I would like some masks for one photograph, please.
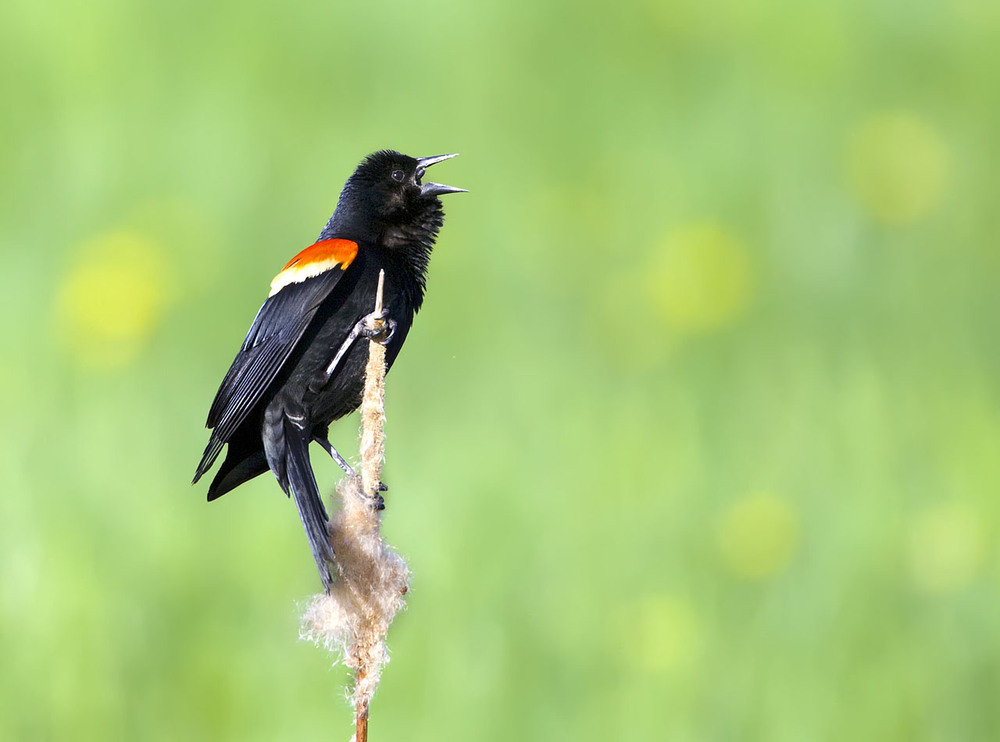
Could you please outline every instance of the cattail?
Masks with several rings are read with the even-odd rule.
[[[382,669],[389,659],[386,639],[389,625],[405,603],[404,597],[408,590],[409,570],[407,564],[382,538],[380,532],[381,516],[376,504],[384,454],[384,400],[385,346],[369,340],[369,355],[361,414],[361,475],[345,479],[336,487],[341,506],[330,520],[329,534],[336,558],[337,570],[329,593],[318,595],[311,600],[303,616],[302,636],[336,653],[344,664],[357,673],[352,698],[356,716],[356,742],[366,742],[369,704],[379,683]],[[380,274],[375,313],[381,313],[384,275]]]

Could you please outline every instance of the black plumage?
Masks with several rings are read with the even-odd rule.
[[[329,566],[334,558],[327,536],[327,517],[309,459],[308,445],[315,440],[344,466],[348,467],[326,438],[329,424],[360,406],[368,348],[365,319],[373,310],[380,269],[385,271],[383,316],[389,330],[375,339],[385,343],[387,367],[391,367],[422,303],[429,257],[444,217],[439,195],[463,190],[421,180],[426,168],[454,155],[418,159],[387,150],[372,154],[361,163],[344,186],[336,210],[313,245],[297,255],[273,281],[271,294],[261,307],[212,404],[207,421],[211,436],[195,475],[195,483],[210,469],[225,444],[227,454],[207,493],[211,501],[270,468],[287,495],[290,491],[297,505],[325,589],[331,581]]]

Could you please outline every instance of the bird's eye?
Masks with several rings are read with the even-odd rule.
[[[404,180],[405,174],[402,170],[398,169],[391,172],[391,178],[397,182],[401,182]]]

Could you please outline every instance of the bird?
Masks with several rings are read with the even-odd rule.
[[[261,306],[209,409],[206,425],[211,435],[194,475],[193,484],[212,468],[224,445],[227,453],[207,492],[210,502],[270,469],[285,494],[295,501],[325,592],[330,591],[335,555],[328,536],[326,513],[309,457],[309,444],[316,442],[350,475],[354,470],[327,439],[330,424],[357,409],[361,402],[370,338],[385,345],[387,372],[395,360],[423,303],[429,259],[444,218],[440,196],[466,190],[423,180],[427,169],[458,154],[415,158],[387,148],[366,156],[346,181],[334,211],[314,243],[297,253],[271,281],[269,295]],[[379,273],[384,271],[383,310],[377,316],[374,311]],[[383,508],[381,496],[376,494],[372,507]]]

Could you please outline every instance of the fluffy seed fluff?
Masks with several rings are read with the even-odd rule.
[[[379,682],[382,669],[389,659],[386,638],[389,625],[405,602],[410,572],[406,563],[381,537],[379,530],[379,515],[364,492],[359,478],[353,477],[342,481],[337,489],[342,508],[332,517],[330,525],[331,542],[335,551],[338,570],[329,594],[316,595],[309,603],[303,617],[302,636],[339,655],[344,665],[356,671],[357,679],[353,695],[355,709],[366,709]]]

